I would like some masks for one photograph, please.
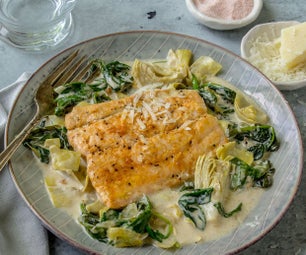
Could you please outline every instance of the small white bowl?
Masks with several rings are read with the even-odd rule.
[[[185,0],[187,8],[192,15],[201,23],[210,28],[217,30],[230,30],[240,28],[245,26],[253,22],[257,18],[261,11],[263,5],[263,1],[261,0],[254,0],[254,5],[252,10],[249,14],[249,15],[241,19],[236,20],[220,19],[210,17],[204,14],[197,9],[194,0]]]
[[[280,37],[282,29],[300,23],[297,21],[284,21],[280,22],[274,22],[261,24],[254,27],[246,33],[246,35],[242,38],[241,45],[241,56],[246,59],[250,58],[250,50],[252,46],[252,42],[257,38],[265,33],[267,37],[266,36],[267,41],[271,42]],[[306,79],[301,80],[289,81],[271,81],[281,90],[292,90],[300,88],[306,86]],[[268,76],[267,74],[264,75]]]

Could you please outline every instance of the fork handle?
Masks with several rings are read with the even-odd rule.
[[[38,118],[36,117],[34,117],[25,127],[12,141],[4,150],[0,155],[0,172],[4,167],[18,148],[29,134],[34,126],[37,124]]]

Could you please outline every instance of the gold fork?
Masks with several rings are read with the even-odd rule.
[[[90,72],[91,63],[86,56],[79,56],[79,51],[74,51],[60,64],[56,67],[54,71],[45,79],[39,87],[34,98],[37,108],[36,114],[32,119],[26,126],[13,140],[5,149],[0,155],[0,171],[1,171],[14,153],[21,144],[30,133],[32,129],[36,126],[42,117],[54,113],[53,89],[58,86],[69,82],[76,81],[86,82],[90,81],[95,74]]]

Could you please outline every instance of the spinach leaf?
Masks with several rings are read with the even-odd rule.
[[[241,203],[233,210],[229,212],[226,212],[221,202],[217,202],[219,203],[215,203],[214,205],[217,209],[220,215],[226,218],[228,218],[232,216],[234,216],[232,215],[238,212],[241,211],[242,205],[242,203]]]
[[[118,219],[120,212],[117,210],[111,209],[106,210],[108,211],[103,212],[103,214],[101,216],[101,222],[116,220]]]
[[[192,86],[194,90],[199,90],[200,86],[199,80],[197,78],[194,74],[190,74],[192,75],[192,79],[191,80]]]
[[[60,95],[54,100],[56,104],[55,113],[55,115],[59,116],[63,116],[66,112],[67,108],[75,105],[79,102],[83,101],[88,98],[87,97],[85,89],[84,89],[86,85],[87,84],[79,82],[76,82],[72,83],[64,84]]]
[[[32,150],[36,156],[40,159],[41,162],[48,164],[50,159],[49,160],[49,155],[50,153],[48,149],[44,148],[44,144],[45,140],[55,138],[60,138],[61,148],[66,149],[71,149],[71,145],[70,147],[67,137],[67,130],[65,127],[59,126],[48,126],[44,127],[43,124],[43,120],[40,125],[32,130],[27,138],[24,140],[23,145],[28,148]]]
[[[148,234],[151,238],[161,242],[164,239],[168,238],[172,231],[172,225],[169,220],[157,214],[152,211],[152,206],[149,199],[145,196],[136,203],[137,211],[127,217],[123,215],[124,208],[119,210],[109,209],[102,214],[100,218],[96,215],[87,211],[85,204],[81,204],[81,215],[79,221],[85,228],[90,235],[94,238],[100,241],[108,243],[112,245],[116,245],[115,241],[110,241],[107,232],[109,228],[117,227],[130,230],[136,233],[144,234]],[[164,234],[157,229],[152,228],[150,221],[153,217],[157,217],[161,220],[167,224],[168,231]]]
[[[192,85],[193,89],[197,90],[199,94],[203,99],[205,103],[210,110],[217,115],[221,115],[221,116],[225,117],[229,114],[234,112],[234,103],[236,95],[236,92],[232,90],[231,89],[218,84],[212,83],[203,83],[205,84],[200,83],[196,76],[192,74]]]
[[[129,228],[133,229],[135,232],[140,233],[144,233],[151,217],[152,213],[152,206],[150,202],[146,196],[144,196],[141,200],[137,202],[137,206],[138,214],[136,218],[131,218],[125,225]]]
[[[234,130],[231,131],[233,138],[239,141],[250,141],[249,145],[247,145],[249,151],[253,152],[254,159],[256,160],[260,159],[264,156],[265,152],[272,152],[278,150],[279,146],[279,143],[276,137],[275,131],[273,127],[268,125],[262,125],[256,124],[258,125],[249,126],[238,128],[234,131]]]
[[[79,102],[86,101],[90,103],[97,103],[105,101],[110,100],[109,96],[106,94],[105,90],[106,86],[103,84],[88,84],[80,82],[71,82],[73,83],[68,83],[61,86],[55,89],[55,92],[59,94],[55,99],[56,106],[55,111],[55,115],[60,116],[64,115],[69,109],[79,103]]]
[[[199,206],[208,203],[211,201],[211,195],[213,191],[213,188],[208,188],[206,189],[196,189],[193,191],[186,193],[185,193],[179,198],[178,203],[185,216],[190,219],[195,225],[198,229],[203,230],[205,230],[204,229],[206,225],[206,220],[205,215],[202,208]]]
[[[160,242],[161,242],[165,239],[166,239],[171,235],[173,231],[173,227],[171,222],[160,214],[156,212],[152,211],[152,216],[150,220],[151,223],[151,221],[158,222],[156,221],[162,222],[165,226],[166,224],[166,233],[162,233],[160,230],[152,228],[150,222],[146,227],[147,232],[151,238]]]
[[[227,101],[232,104],[234,104],[235,99],[236,95],[236,92],[226,87],[222,86],[218,84],[212,83],[208,83],[203,86],[207,86],[207,87],[212,90],[223,98],[223,100]]]
[[[101,60],[94,60],[92,63],[91,73],[99,73],[99,77],[95,79],[93,83],[75,82],[64,84],[58,87],[54,90],[57,95],[54,100],[56,104],[55,113],[57,116],[61,116],[70,110],[70,108],[74,106],[81,101],[85,101],[89,103],[98,103],[110,100],[110,98],[108,95],[111,91],[120,92],[124,92],[129,89],[132,85],[133,79],[130,73],[130,66],[129,66],[118,61],[111,62],[106,64]]]
[[[256,164],[252,166],[249,165],[243,161],[237,158],[234,158],[230,160],[234,168],[231,174],[231,183],[230,185],[231,189],[236,190],[244,186],[248,176],[253,181],[252,185],[256,187],[265,188],[272,186],[273,182],[273,177],[275,170],[272,166],[271,162],[267,160],[268,161],[261,161]]]
[[[202,97],[205,102],[205,103],[208,107],[209,108],[214,111],[215,111],[217,102],[217,96],[215,94],[208,90],[203,89],[199,89],[199,93],[201,97]]]
[[[105,83],[109,85],[113,90],[123,92],[130,88],[132,84],[133,80],[133,79],[129,72],[130,70],[130,66],[125,64],[118,61],[114,61],[102,66],[102,74],[104,78]]]
[[[253,173],[254,179],[253,186],[257,187],[266,188],[272,186],[273,182],[273,177],[275,172],[275,168],[273,168],[271,162],[268,160],[264,161],[260,161],[254,166],[253,167]]]
[[[81,225],[83,225],[86,230],[90,236],[97,240],[101,242],[107,243],[108,242],[107,233],[107,229],[103,227],[99,227],[100,220],[99,215],[88,212],[86,208],[86,204],[82,203],[80,206],[81,210],[81,216],[79,217],[79,221]]]

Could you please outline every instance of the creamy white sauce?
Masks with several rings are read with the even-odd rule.
[[[263,189],[255,188],[246,188],[240,191],[230,191],[230,194],[224,204],[226,211],[230,211],[237,207],[238,203],[242,203],[242,210],[231,217],[225,218],[217,213],[217,209],[213,205],[213,201],[203,207],[207,222],[205,229],[203,231],[196,228],[192,222],[184,216],[178,205],[178,201],[182,193],[174,189],[169,188],[148,196],[153,206],[154,210],[158,212],[169,220],[170,220],[173,225],[173,233],[175,236],[175,240],[182,245],[184,245],[201,242],[206,242],[217,239],[231,232],[239,226],[250,212],[256,206],[260,199],[261,195],[265,192]],[[83,192],[82,189],[84,188],[82,184],[60,171],[55,170],[48,165],[40,163],[44,178],[55,178],[58,186],[63,192],[67,198],[67,200],[59,209],[63,210],[77,222],[80,215],[80,205],[82,201],[95,201],[97,198],[95,192]],[[218,216],[212,220],[210,216],[211,213]]]
[[[264,189],[252,188],[242,190],[230,193],[229,199],[225,201],[224,206],[227,211],[230,211],[234,209],[242,202],[242,210],[231,217],[225,218],[218,214],[214,220],[208,220],[209,211],[213,210],[217,213],[217,209],[213,206],[212,202],[206,206],[204,206],[204,213],[206,214],[207,222],[205,229],[203,231],[196,228],[190,220],[184,216],[182,212],[178,206],[177,202],[181,193],[168,189],[150,196],[149,198],[153,205],[154,209],[170,220],[172,222],[174,229],[174,233],[178,242],[183,245],[201,242],[205,242],[221,238],[223,236],[231,232],[239,226],[250,212],[255,207],[264,191]]]
[[[206,226],[204,230],[200,230],[195,227],[192,221],[184,216],[182,211],[179,207],[178,203],[179,197],[183,194],[176,190],[167,188],[155,194],[149,195],[149,199],[151,202],[155,211],[166,217],[173,225],[173,231],[175,240],[182,245],[190,244],[200,242],[205,242],[217,239],[231,232],[239,226],[250,212],[256,206],[265,190],[257,188],[247,188],[240,191],[230,191],[226,201],[222,203],[227,212],[231,211],[236,208],[242,202],[242,210],[231,217],[225,218],[218,214],[216,209],[211,202],[203,207],[207,222]],[[94,202],[97,198],[96,192],[84,192],[84,183],[81,182],[60,171],[55,170],[50,166],[41,163],[44,179],[52,178],[56,180],[56,184],[63,192],[67,200],[60,208],[77,221],[80,214],[80,205],[82,201],[89,202]],[[211,81],[218,83],[236,90],[232,85],[223,80],[214,77]],[[234,114],[232,117],[235,122],[238,122]]]
[[[232,231],[240,225],[248,214],[257,204],[264,190],[256,188],[251,188],[230,193],[229,199],[225,202],[226,209],[230,211],[237,207],[238,204],[242,202],[243,206],[240,212],[229,218],[225,218],[219,215],[213,220],[209,220],[209,212],[214,209],[216,214],[217,210],[211,203],[203,207],[206,214],[207,224],[204,230],[202,231],[196,228],[190,220],[184,216],[177,203],[182,194],[176,190],[166,189],[149,196],[149,198],[153,206],[154,210],[158,212],[170,220],[173,225],[174,230],[173,231],[176,241],[183,245],[218,239]],[[49,165],[42,164],[44,178],[48,178],[52,177],[56,178],[58,187],[62,189],[68,199],[64,205],[60,208],[63,210],[75,220],[77,221],[80,214],[80,203],[83,201],[93,201],[97,198],[95,193],[82,192],[83,186],[75,180],[62,172],[52,169]]]
[[[57,193],[58,196],[62,195],[65,197],[60,201],[62,205],[58,206],[54,205],[58,208],[64,211],[74,219],[77,220],[81,213],[80,209],[80,205],[82,201],[93,201],[97,200],[96,192],[83,192],[84,184],[80,182],[76,179],[71,177],[72,176],[65,173],[65,172],[53,169],[49,163],[49,165],[38,162],[41,166],[45,184],[51,200],[54,203],[52,199],[52,195],[49,191],[50,186],[45,183],[47,179],[51,178],[55,180],[55,184],[54,188],[58,187],[58,192],[61,192],[62,194]]]

